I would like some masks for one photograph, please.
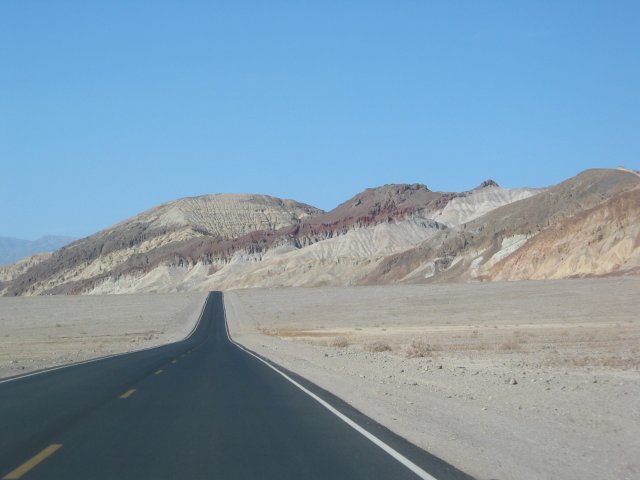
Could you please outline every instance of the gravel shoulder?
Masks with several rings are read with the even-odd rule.
[[[639,299],[640,277],[504,283],[328,288],[237,290],[224,294],[230,332],[236,341],[319,384],[397,433],[479,479],[562,479],[638,478],[640,474],[640,336]]]
[[[9,297],[0,297],[0,378],[26,373],[36,370],[95,358],[117,353],[123,353],[161,345],[179,340],[187,336],[195,325],[206,297],[207,293],[157,294],[75,296]]]

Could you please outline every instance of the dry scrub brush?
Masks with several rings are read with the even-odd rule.
[[[344,348],[348,346],[349,342],[347,338],[343,336],[338,336],[340,337],[336,337],[328,344],[332,347]]]
[[[435,347],[426,342],[421,340],[414,340],[408,348],[407,347],[406,356],[409,358],[430,357],[434,356]]]
[[[365,346],[365,349],[370,352],[381,352],[390,351],[392,350],[391,346],[387,343],[382,341],[377,341],[372,343]]]
[[[509,352],[516,352],[522,350],[521,340],[515,335],[510,336],[512,337],[508,337],[500,347],[501,350]]]

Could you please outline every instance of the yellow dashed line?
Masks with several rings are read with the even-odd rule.
[[[126,399],[132,395],[136,392],[136,389],[131,389],[121,395],[120,398],[122,399]]]
[[[50,456],[63,446],[60,444],[52,444],[11,472],[2,478],[5,480],[13,480],[18,479],[28,472],[44,460]]]

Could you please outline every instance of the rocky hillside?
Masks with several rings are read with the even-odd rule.
[[[638,203],[640,177],[637,173],[619,170],[594,169],[585,172],[533,196],[498,207],[479,217],[443,232],[402,253],[387,258],[363,281],[368,283],[542,279],[581,276],[622,274],[634,271],[640,248],[638,233],[640,222],[640,207]]]
[[[509,280],[563,278],[571,276],[640,273],[640,189],[635,189],[617,195],[594,207],[581,212],[562,222],[557,222],[534,237],[514,253],[496,263],[487,272],[488,277],[495,280]]]
[[[109,293],[227,289],[266,286],[307,286],[410,282],[508,280],[636,273],[640,264],[639,215],[640,176],[633,172],[617,170],[590,170],[548,189],[503,189],[490,180],[467,192],[433,192],[424,185],[387,185],[366,190],[327,213],[295,201],[257,195],[213,195],[183,199],[164,204],[45,256],[0,271],[0,292],[6,295]]]
[[[35,254],[18,261],[14,264],[0,265],[0,284],[7,284],[15,279],[37,264],[47,259],[52,256],[52,253],[47,253]]]
[[[158,206],[84,239],[75,242],[38,261],[29,268],[9,281],[0,282],[0,287],[5,295],[72,293],[88,293],[101,283],[131,275],[140,276],[166,264],[186,269],[197,263],[211,264],[215,260],[226,260],[238,249],[251,248],[254,237],[267,237],[273,232],[296,225],[306,216],[322,214],[321,210],[290,200],[283,200],[263,195],[209,195],[182,199]]]

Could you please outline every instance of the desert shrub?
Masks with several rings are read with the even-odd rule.
[[[365,346],[365,350],[372,352],[381,352],[390,351],[392,350],[391,346],[387,343],[382,341],[377,341],[372,343]]]
[[[349,342],[347,338],[343,336],[338,336],[340,337],[336,337],[328,344],[332,347],[344,348],[348,346]]]
[[[501,350],[511,352],[521,351],[522,347],[520,339],[515,336],[510,336],[512,337],[508,337],[500,347]]]
[[[408,348],[407,347],[406,356],[409,358],[430,357],[434,355],[434,350],[432,346],[428,343],[424,341],[420,340],[414,340]]]

